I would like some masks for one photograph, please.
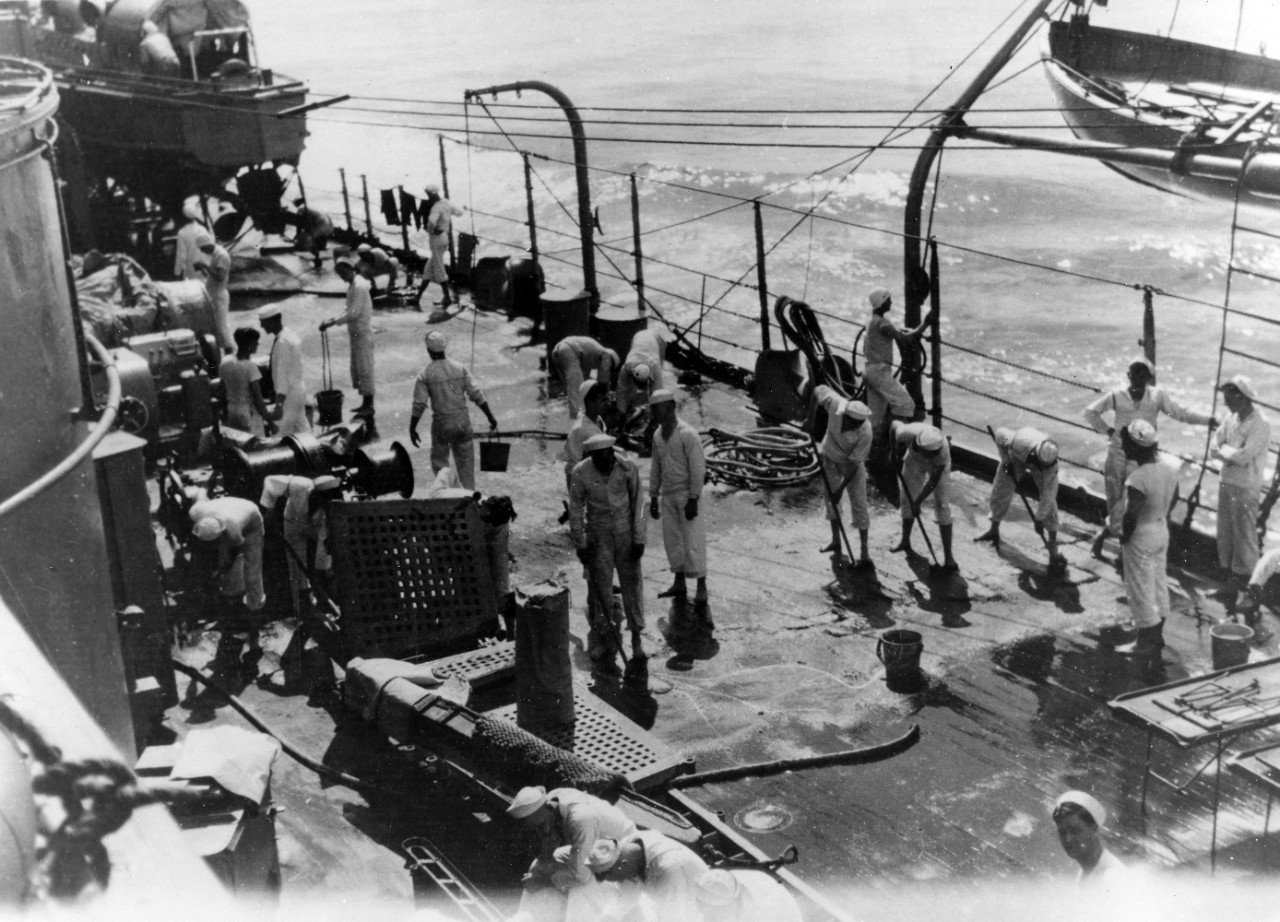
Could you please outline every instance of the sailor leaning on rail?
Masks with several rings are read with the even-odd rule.
[[[1001,546],[1000,524],[1007,514],[1019,484],[1024,474],[1030,477],[1038,492],[1039,498],[1033,519],[1036,532],[1044,537],[1049,555],[1049,572],[1062,572],[1066,567],[1066,559],[1059,553],[1057,537],[1059,522],[1057,500],[1059,464],[1057,443],[1040,430],[1030,427],[1015,429],[1001,427],[993,433],[999,453],[999,460],[989,501],[990,523],[988,530],[973,540],[981,542],[991,541],[997,549]]]
[[[886,411],[899,419],[910,420],[915,419],[916,403],[904,386],[894,377],[893,370],[895,342],[905,355],[912,355],[925,330],[934,320],[933,312],[928,313],[917,327],[901,331],[888,316],[892,305],[891,292],[882,288],[872,291],[868,297],[871,313],[866,325],[863,341],[864,365],[864,380],[873,433],[880,434],[888,424]]]
[[[1126,462],[1120,433],[1132,420],[1143,419],[1158,430],[1158,416],[1163,413],[1179,421],[1215,428],[1217,424],[1211,415],[1198,413],[1184,407],[1155,384],[1155,368],[1151,361],[1139,356],[1131,362],[1128,369],[1129,385],[1104,392],[1083,411],[1084,419],[1095,431],[1107,435],[1110,440],[1104,469],[1105,489],[1108,512],[1107,521],[1094,539],[1092,555],[1100,558],[1107,535],[1119,535],[1124,511],[1124,480],[1133,468]]]

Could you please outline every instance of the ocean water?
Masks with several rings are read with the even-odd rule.
[[[480,255],[525,255],[525,190],[518,147],[536,153],[534,188],[540,249],[550,286],[570,293],[580,288],[575,193],[567,126],[549,98],[533,91],[463,107],[463,90],[519,81],[550,82],[574,100],[587,123],[592,199],[600,218],[599,287],[606,302],[634,306],[629,173],[637,175],[649,301],[668,323],[701,331],[708,351],[750,367],[759,341],[757,292],[734,282],[756,283],[752,199],[762,200],[769,293],[804,299],[821,313],[827,338],[838,349],[852,347],[871,287],[901,291],[903,207],[909,173],[926,130],[907,131],[869,155],[899,122],[917,127],[952,102],[1030,4],[957,0],[894,0],[703,3],[478,0],[468,4],[272,0],[253,11],[262,63],[307,80],[319,97],[348,92],[351,101],[313,114],[302,173],[313,201],[341,216],[338,170],[345,167],[353,196],[366,175],[377,209],[377,190],[402,185],[412,193],[440,175],[439,137],[443,135],[451,198],[471,211],[455,225],[482,238]],[[952,141],[941,159],[931,230],[940,243],[943,341],[944,406],[957,441],[982,445],[984,425],[1038,425],[1063,442],[1069,477],[1088,481],[1104,444],[1075,427],[1095,388],[1119,385],[1142,336],[1142,285],[1170,294],[1156,296],[1159,382],[1186,404],[1206,411],[1213,405],[1223,324],[1224,302],[1232,223],[1231,203],[1175,197],[1140,186],[1093,162]],[[1235,3],[1143,0],[1094,11],[1097,24],[1168,33],[1260,53],[1280,22],[1275,3],[1250,3],[1237,27]],[[1067,137],[1042,73],[1038,35],[1023,47],[969,122]],[[1249,355],[1280,356],[1280,327],[1232,316],[1226,346]],[[1276,317],[1274,284],[1235,275],[1231,307]],[[1275,242],[1255,235],[1240,235],[1237,263],[1280,277]],[[1250,374],[1267,401],[1280,405],[1280,372],[1228,351],[1223,370]],[[1161,443],[1191,459],[1203,452],[1205,430],[1165,421]],[[1280,225],[1269,211],[1245,207],[1241,222],[1275,232]]]

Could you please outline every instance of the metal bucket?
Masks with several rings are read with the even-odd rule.
[[[497,440],[486,439],[480,443],[480,470],[486,472],[507,472],[511,445]]]
[[[343,391],[338,389],[330,389],[317,392],[315,396],[319,425],[323,427],[334,426],[342,421],[342,410],[344,395]]]
[[[1212,626],[1210,631],[1213,668],[1219,670],[1245,664],[1248,660],[1251,647],[1255,634],[1253,629],[1245,625],[1227,622]]]
[[[923,650],[922,635],[915,631],[897,629],[887,631],[879,638],[876,650],[877,657],[885,666],[887,684],[891,691],[910,692],[919,689],[923,682],[923,676],[919,667],[920,658]]]

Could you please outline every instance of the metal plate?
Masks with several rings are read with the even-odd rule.
[[[329,520],[338,601],[342,611],[341,628],[355,651],[376,649],[380,655],[396,657],[425,652],[442,643],[475,634],[482,627],[496,620],[497,615],[478,506],[470,499],[385,500],[335,503],[330,507]]]
[[[547,742],[623,775],[638,790],[654,788],[682,771],[684,756],[635,724],[631,720],[583,687],[575,684],[574,692],[575,724],[572,730],[548,734],[543,737]],[[516,723],[516,710],[514,704],[490,711],[490,716]]]
[[[457,678],[467,682],[474,688],[479,688],[514,677],[515,667],[515,644],[511,641],[505,641],[494,645],[443,658],[428,661],[435,675],[441,678]]]

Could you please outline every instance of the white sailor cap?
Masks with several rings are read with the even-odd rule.
[[[545,787],[539,786],[528,786],[523,788],[516,794],[506,812],[515,819],[526,819],[547,803],[547,793]]]
[[[602,383],[594,379],[585,379],[579,387],[579,396],[584,400],[589,397],[592,391],[598,386],[603,387]]]
[[[616,864],[621,853],[621,844],[617,839],[607,838],[597,840],[592,847],[585,861],[586,866],[594,873],[602,873],[607,871]]]
[[[193,536],[202,541],[211,541],[219,537],[225,531],[225,524],[219,519],[212,516],[206,516],[197,521],[193,528]]]
[[[371,245],[367,243],[360,243],[356,248],[356,254],[362,254],[371,253],[372,249]]]
[[[446,350],[448,343],[448,339],[442,332],[436,331],[432,331],[426,334],[425,339],[426,345],[429,351],[442,353]]]
[[[614,437],[604,434],[598,434],[589,438],[584,442],[583,447],[584,452],[588,454],[597,451],[614,447],[616,440]]]
[[[1257,395],[1248,376],[1242,375],[1235,375],[1219,387],[1219,390],[1226,390],[1232,388],[1238,391],[1252,401],[1257,400]]]
[[[1057,444],[1051,439],[1045,439],[1036,447],[1036,456],[1041,465],[1046,467],[1057,462],[1059,455],[1059,449]]]
[[[1099,828],[1104,827],[1107,816],[1106,810],[1098,800],[1086,792],[1076,790],[1072,790],[1061,795],[1054,804],[1054,814],[1061,807],[1068,804],[1073,804],[1085,810],[1092,818]]]
[[[651,367],[646,363],[640,362],[633,365],[631,369],[631,375],[635,380],[643,383],[649,380],[651,376]]]
[[[675,403],[675,395],[671,390],[665,389],[660,389],[653,392],[650,396],[648,402],[649,406],[654,406],[663,403]]]
[[[869,293],[868,300],[873,310],[878,309],[891,300],[891,294],[887,289],[881,288],[877,288]]]
[[[1148,421],[1141,419],[1131,421],[1126,428],[1131,441],[1141,447],[1154,447],[1157,443],[1157,434],[1153,425]]]
[[[861,421],[866,420],[870,414],[869,408],[864,402],[853,400],[848,400],[841,406],[841,414],[854,421]]]
[[[263,308],[259,311],[258,318],[260,322],[264,320],[270,319],[282,316],[282,311],[280,307],[276,305],[272,305]]]
[[[1136,366],[1140,366],[1145,367],[1151,377],[1155,378],[1155,368],[1153,363],[1144,356],[1139,356],[1130,361],[1129,368],[1131,369]]]
[[[944,444],[944,440],[942,432],[936,427],[929,425],[923,428],[916,437],[915,443],[917,447],[924,451],[932,452],[940,450]]]

